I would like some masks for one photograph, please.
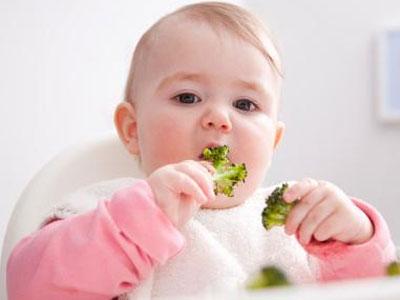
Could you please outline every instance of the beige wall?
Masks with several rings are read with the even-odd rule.
[[[246,1],[249,6],[259,13],[273,29],[281,45],[286,71],[283,100],[282,118],[287,124],[286,137],[277,153],[271,169],[266,179],[267,183],[290,179],[300,179],[306,176],[332,181],[351,195],[365,199],[377,207],[386,218],[391,228],[397,244],[400,244],[400,123],[393,125],[386,125],[377,121],[374,104],[376,100],[374,93],[376,67],[373,50],[374,39],[379,31],[389,25],[400,25],[400,1],[374,1],[350,0],[327,1],[305,0],[266,0],[262,1]]]
[[[199,1],[181,0],[168,1],[154,0],[143,1],[121,0],[117,1],[99,0],[43,0],[39,1],[21,0],[0,0],[0,192],[0,246],[2,242],[6,226],[14,204],[25,186],[35,173],[49,160],[67,146],[107,131],[113,130],[113,111],[116,104],[122,100],[125,82],[134,45],[142,33],[161,16],[182,5]],[[232,1],[239,4],[243,1]]]

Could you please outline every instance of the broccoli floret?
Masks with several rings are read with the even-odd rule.
[[[262,268],[260,272],[255,276],[251,280],[247,285],[247,289],[253,290],[273,287],[280,286],[286,286],[291,285],[283,271],[278,268],[274,266],[267,266]]]
[[[211,162],[216,171],[217,172],[213,175],[214,185],[215,183],[214,192],[216,195],[221,193],[229,197],[233,197],[233,188],[238,182],[242,181],[244,182],[247,175],[246,167],[244,163],[239,164],[235,164],[231,163],[227,157],[229,150],[228,146],[224,145],[224,146],[209,148],[205,148],[203,152],[203,158],[206,160]]]
[[[400,276],[400,261],[394,261],[388,265],[386,269],[386,274],[389,276]]]
[[[288,184],[284,183],[281,187],[277,187],[266,200],[266,206],[262,212],[262,223],[266,230],[270,230],[274,226],[279,226],[284,225],[287,217],[291,209],[298,201],[291,202],[293,203],[288,203],[283,200],[283,195],[288,188]]]

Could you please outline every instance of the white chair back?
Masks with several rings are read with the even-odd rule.
[[[81,142],[63,151],[43,167],[30,181],[17,201],[8,224],[2,250],[1,265],[1,274],[0,299],[6,299],[5,275],[7,260],[13,248],[19,240],[36,230],[42,221],[44,216],[54,204],[61,200],[64,196],[82,187],[97,182],[122,177],[134,177],[139,178],[144,177],[138,167],[137,161],[128,153],[115,133],[108,133],[91,140]]]

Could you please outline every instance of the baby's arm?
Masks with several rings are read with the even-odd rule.
[[[163,212],[155,203],[153,194],[148,183],[143,180],[114,194],[112,200],[99,203],[97,209],[88,213],[57,221],[49,224],[37,232],[22,240],[13,251],[7,265],[7,287],[10,300],[23,299],[109,299],[113,297],[130,291],[146,278],[156,265],[165,263],[169,258],[175,256],[183,246],[184,241],[183,237]]]

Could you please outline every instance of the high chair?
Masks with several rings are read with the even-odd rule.
[[[138,167],[137,162],[124,148],[116,133],[112,132],[107,132],[93,139],[83,141],[67,148],[42,167],[26,186],[15,205],[10,219],[7,228],[2,249],[0,299],[6,299],[5,275],[7,260],[14,246],[25,236],[36,230],[42,221],[45,213],[64,196],[92,183],[122,177],[134,177],[139,178],[143,177]]]

